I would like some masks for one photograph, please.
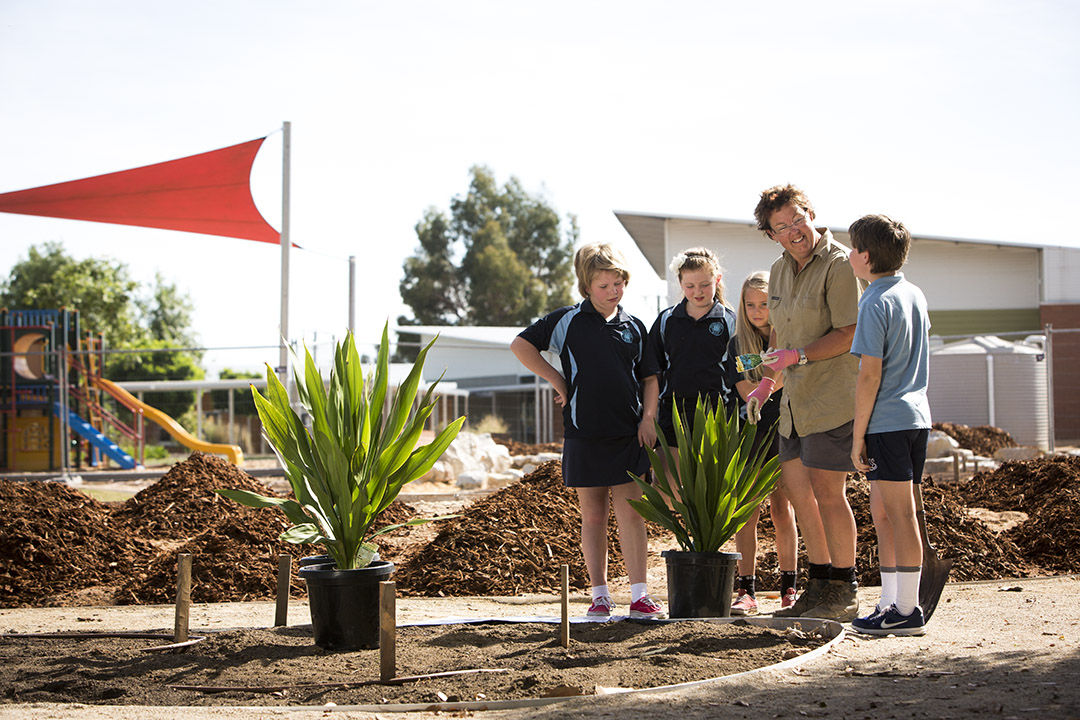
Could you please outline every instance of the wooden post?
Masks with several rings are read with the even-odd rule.
[[[286,626],[291,583],[291,568],[292,556],[288,554],[279,554],[278,559],[278,566],[275,623],[276,627]]]
[[[382,682],[391,681],[396,675],[396,583],[392,581],[379,582],[380,618],[380,678]]]
[[[560,643],[562,647],[567,648],[569,647],[570,634],[569,629],[569,566],[564,563],[561,567],[561,612]]]
[[[959,484],[960,480],[960,465],[959,454],[954,452],[953,457],[954,483]]]
[[[188,553],[178,554],[177,571],[177,584],[174,639],[175,643],[186,642],[189,638],[189,617],[191,598],[191,581],[192,555]]]

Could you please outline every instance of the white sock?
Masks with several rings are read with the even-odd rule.
[[[647,583],[633,583],[631,586],[631,602],[636,602],[647,594]]]
[[[897,591],[897,572],[895,567],[880,567],[881,581],[881,597],[876,608],[882,612],[895,602]]]
[[[607,584],[603,585],[597,586],[592,586],[591,590],[592,594],[592,598],[594,601],[600,597],[610,597],[610,593]]]
[[[919,567],[897,567],[897,586],[895,604],[898,613],[905,616],[910,615],[918,604],[918,599],[921,570]]]

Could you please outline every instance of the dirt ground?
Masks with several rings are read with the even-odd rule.
[[[285,716],[299,720],[322,718],[385,718],[482,717],[488,719],[585,720],[600,717],[694,720],[719,717],[752,719],[813,717],[852,720],[858,718],[1075,718],[1080,717],[1080,620],[1074,599],[1080,595],[1080,578],[1072,577],[949,584],[924,637],[877,639],[848,632],[829,653],[798,666],[737,676],[666,692],[572,698],[547,706],[496,710],[389,713],[384,710],[352,710],[329,693],[305,708],[295,695],[276,699],[276,706],[253,706],[250,700],[235,696],[231,707],[174,706],[160,707],[114,704],[0,703],[0,719],[34,718],[191,720],[198,717],[240,720]],[[167,605],[91,608],[25,608],[0,610],[0,632],[100,631],[172,631],[175,611]],[[398,615],[400,623],[459,617],[484,618],[559,615],[557,600],[549,595],[508,598],[399,598]],[[274,605],[267,602],[202,604],[192,608],[192,632],[273,626]],[[326,675],[324,683],[378,678],[378,661],[348,652],[339,673]],[[294,600],[289,609],[289,627],[299,632],[308,621],[306,603]],[[116,661],[101,656],[82,659],[85,672],[109,666]],[[860,588],[861,603],[876,601],[876,587]],[[579,597],[572,605],[571,614],[584,614],[585,600]],[[292,682],[292,674],[275,674],[281,683]]]
[[[102,503],[62,483],[0,482],[0,633],[108,630],[171,632],[176,553],[194,554],[192,633],[210,633],[200,648],[165,654],[158,668],[130,640],[47,653],[0,639],[0,717],[145,717],[133,703],[192,704],[191,696],[176,697],[163,684],[216,684],[227,674],[235,684],[341,683],[378,676],[378,656],[321,654],[310,642],[304,587],[294,576],[289,628],[272,630],[273,607],[264,601],[274,597],[276,556],[314,553],[273,540],[286,524],[276,511],[252,510],[223,500],[212,489],[230,487],[267,492],[268,486],[220,459],[196,453],[125,503]],[[1075,600],[1080,584],[1080,456],[1062,455],[998,467],[958,487],[926,479],[924,492],[931,538],[942,556],[954,558],[953,574],[926,637],[872,639],[849,635],[826,655],[795,669],[772,670],[663,694],[570,700],[548,708],[484,712],[489,715],[584,717],[585,713],[708,717],[957,717],[988,712],[1010,717],[1080,717],[1080,641]],[[456,511],[462,517],[396,531],[380,538],[380,553],[397,564],[399,622],[462,617],[557,616],[554,594],[560,564],[580,570],[575,499],[563,486],[557,460],[497,493],[395,504],[380,524]],[[529,683],[542,689],[564,685],[587,693],[599,686],[645,687],[703,664],[705,677],[718,670],[696,639],[623,637],[616,650],[577,665],[608,674],[562,679],[567,657],[521,625],[529,650],[557,651],[540,660],[523,651],[511,652],[514,629],[488,644],[490,625],[464,631],[472,641],[432,640],[441,652],[402,650],[403,671],[427,672],[404,658],[432,656],[432,668],[462,667],[466,653],[488,645],[497,655],[468,660],[484,666],[511,655],[537,664]],[[867,607],[876,600],[877,571],[865,480],[852,475],[848,493],[859,527],[860,596]],[[283,688],[277,694],[217,695],[212,701],[236,705],[332,705],[337,710],[365,701],[342,690]],[[758,572],[763,613],[775,608],[776,575],[771,525],[763,512]],[[651,528],[649,579],[651,592],[663,599],[666,582],[660,551],[674,546],[670,535]],[[151,712],[160,717],[269,717],[275,710],[164,707]],[[509,693],[461,684],[421,696],[423,702]],[[993,428],[954,428],[961,443],[1012,442]],[[618,603],[629,601],[613,531],[611,581]],[[572,614],[583,614],[587,602],[583,572],[572,572]],[[716,662],[746,670],[760,661],[737,651]],[[628,656],[644,663],[621,676],[614,659]],[[791,657],[796,647],[762,648],[774,658]],[[743,636],[744,649],[763,643]],[[15,660],[29,656],[35,661],[23,668]],[[245,681],[238,668],[254,669]],[[161,678],[194,677],[191,683]]]

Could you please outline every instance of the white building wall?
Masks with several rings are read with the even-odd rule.
[[[738,296],[742,283],[750,273],[760,270],[768,270],[780,254],[780,247],[760,233],[755,227],[735,224],[673,219],[668,221],[667,246],[668,263],[676,253],[701,245],[718,253],[723,271],[722,279],[725,287],[725,299],[734,307],[738,302]],[[667,273],[668,295],[668,305],[674,304],[683,298],[678,283],[678,278]]]
[[[916,239],[904,270],[906,277],[923,289],[931,310],[1008,309],[1038,308],[1039,304],[1039,249]],[[781,253],[781,246],[769,240],[753,226],[728,222],[715,222],[674,218],[668,220],[667,257],[691,247],[706,246],[719,254],[724,271],[724,282],[729,303],[736,304],[742,281],[754,270],[768,270]],[[1077,302],[1080,295],[1080,251],[1066,251],[1072,254],[1060,263],[1064,268],[1050,284],[1059,298],[1071,294],[1075,298],[1056,302]],[[668,304],[673,304],[682,298],[676,278],[668,277]],[[837,241],[850,246],[848,233],[833,233]],[[1069,271],[1073,279],[1071,287],[1067,281]]]
[[[1043,302],[1050,304],[1061,304],[1080,303],[1080,249],[1062,248],[1044,248],[1043,253],[1043,272],[1045,285]]]
[[[960,244],[927,240],[915,240],[904,270],[905,276],[923,290],[931,310],[1002,309],[1036,308],[1040,305],[1039,288],[1039,250],[1035,248],[1023,248],[976,244]]]

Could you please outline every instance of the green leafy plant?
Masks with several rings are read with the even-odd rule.
[[[279,507],[294,524],[279,539],[296,544],[321,544],[334,559],[339,570],[367,566],[376,549],[369,539],[403,525],[388,526],[368,535],[377,516],[395,499],[404,485],[426,474],[458,433],[466,418],[460,417],[440,432],[431,443],[417,447],[422,431],[433,410],[435,381],[417,405],[416,400],[424,361],[435,340],[422,349],[407,376],[389,400],[388,329],[384,327],[374,374],[365,382],[363,369],[351,332],[336,348],[328,386],[305,347],[304,377],[295,372],[301,403],[312,419],[309,430],[291,406],[286,388],[268,365],[266,397],[252,387],[253,396],[267,441],[275,451],[291,485],[295,499],[273,498],[246,491],[221,489],[215,492],[250,507]],[[413,525],[429,521],[421,518],[404,524]]]
[[[677,470],[670,481],[660,454],[647,447],[656,481],[654,485],[631,473],[643,493],[642,498],[628,501],[645,519],[658,523],[673,533],[683,551],[717,552],[745,523],[754,510],[774,489],[779,478],[780,466],[778,457],[765,460],[775,427],[770,429],[756,451],[752,448],[759,427],[741,422],[738,413],[726,414],[722,406],[714,410],[699,396],[696,406],[692,434],[687,434],[685,421],[676,407],[673,417],[677,446],[673,451],[658,426],[658,436],[666,466]]]

